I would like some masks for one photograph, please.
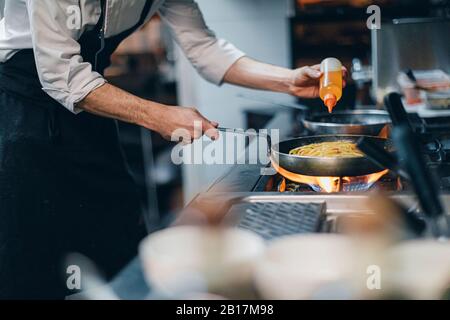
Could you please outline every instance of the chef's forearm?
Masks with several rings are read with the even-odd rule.
[[[247,57],[243,57],[233,64],[227,72],[223,80],[227,83],[243,86],[255,89],[266,90],[285,93],[288,92],[294,80],[294,75],[292,70],[264,63],[256,61]]]
[[[160,104],[146,100],[140,98],[116,87],[107,83],[93,91],[85,98],[77,104],[77,107],[85,111],[98,115],[119,120],[130,123],[139,125],[154,130],[156,122],[159,117],[164,106]]]

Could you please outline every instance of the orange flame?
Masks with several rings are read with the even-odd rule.
[[[287,188],[286,183],[286,179],[283,179],[279,187],[279,191],[281,192],[285,192],[286,190],[286,186]]]
[[[332,193],[341,191],[342,182],[350,182],[357,177],[323,177],[307,176],[293,173],[284,169],[273,163],[273,165],[277,172],[287,179],[291,181],[303,184],[319,186],[322,190],[328,193]],[[371,184],[377,181],[386,174],[387,174],[389,170],[386,170],[365,176],[364,177],[365,181],[364,182],[368,184]]]
[[[386,169],[386,170],[376,173],[365,176],[367,177],[367,183],[373,183],[377,181],[389,172],[390,171]]]
[[[389,137],[389,133],[390,129],[389,125],[385,125],[381,131],[380,132],[378,136],[380,138],[388,139],[387,138]]]
[[[340,178],[332,177],[315,177],[316,181],[316,185],[320,186],[321,190],[323,190],[328,193],[337,192],[340,190],[341,186],[341,180]]]

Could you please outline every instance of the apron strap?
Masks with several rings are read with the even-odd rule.
[[[132,27],[124,31],[119,34],[109,38],[105,38],[105,31],[103,28],[105,21],[107,8],[106,7],[106,0],[102,0],[101,4],[102,8],[102,13],[96,26],[93,30],[85,32],[78,41],[81,47],[81,54],[85,62],[90,62],[95,71],[103,74],[105,69],[110,65],[110,57],[124,39],[128,37],[144,24],[153,4],[154,0],[147,0],[141,13],[139,21]]]

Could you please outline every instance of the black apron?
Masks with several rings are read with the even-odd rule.
[[[84,112],[75,116],[43,92],[38,77],[32,50],[22,50],[5,63],[0,65],[0,298],[31,298],[58,299],[72,293],[67,287],[66,282],[68,276],[64,259],[68,253],[79,252],[91,258],[109,279],[135,256],[138,243],[145,233],[141,217],[141,206],[137,189],[128,171],[120,148],[116,121]],[[90,62],[101,74],[110,63],[110,57],[121,41],[142,25],[151,8],[152,1],[148,0],[143,11],[140,21],[132,28],[119,35],[105,40],[105,48],[95,57],[101,46],[99,36],[103,21],[104,12],[94,30],[85,32],[79,40],[84,61]]]

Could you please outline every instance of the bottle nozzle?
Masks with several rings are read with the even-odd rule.
[[[337,100],[336,96],[333,94],[326,94],[324,98],[324,102],[328,109],[329,113],[332,113],[334,107],[336,106]]]

